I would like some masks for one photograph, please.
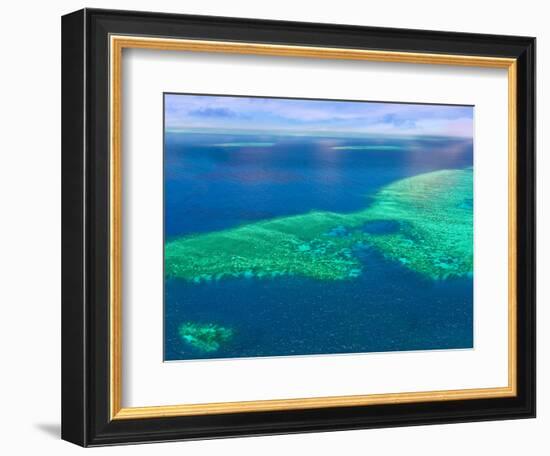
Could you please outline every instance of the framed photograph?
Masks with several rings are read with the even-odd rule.
[[[535,417],[535,38],[86,9],[62,17],[62,177],[63,181],[62,302],[62,438],[82,446]]]

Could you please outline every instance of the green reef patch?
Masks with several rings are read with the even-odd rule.
[[[347,214],[320,211],[256,222],[230,229],[204,234],[186,236],[165,243],[165,276],[198,283],[235,277],[254,278],[266,278],[284,275],[298,275],[321,280],[348,280],[360,276],[368,266],[360,261],[357,252],[366,246],[374,247],[385,257],[434,280],[471,275],[473,270],[473,171],[469,168],[462,170],[444,170],[423,174],[397,181],[383,188],[373,196],[371,205],[363,210]]]
[[[471,275],[473,271],[473,172],[471,168],[463,170],[447,170],[429,173],[402,180],[387,186],[378,193],[372,206],[365,211],[371,219],[394,221],[400,222],[401,229],[395,232],[367,234],[367,242],[376,248],[388,258],[398,261],[409,268],[433,279]]]
[[[216,351],[220,348],[221,344],[229,340],[233,335],[232,329],[221,326],[211,323],[203,324],[192,322],[185,322],[179,328],[179,334],[182,339],[194,347],[205,352],[212,352]]]

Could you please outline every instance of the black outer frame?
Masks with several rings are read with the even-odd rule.
[[[90,9],[84,9],[62,17],[62,438],[81,446],[291,433],[535,417],[535,38],[489,35],[214,17]],[[279,44],[517,58],[517,170],[517,288],[518,292],[517,349],[518,396],[511,398],[485,399],[325,408],[317,409],[109,421],[109,59],[108,38],[109,34],[134,35]]]

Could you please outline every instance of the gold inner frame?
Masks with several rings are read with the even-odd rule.
[[[517,96],[516,59],[475,56],[399,52],[231,42],[159,38],[111,35],[110,41],[110,264],[110,419],[125,419],[167,417],[245,412],[319,408],[454,400],[511,397],[517,395],[517,291],[516,284],[517,250],[516,246],[517,228],[516,212],[517,146],[516,140]],[[508,73],[508,316],[508,385],[504,387],[416,392],[284,399],[234,402],[170,405],[172,406],[123,407],[121,402],[122,392],[122,254],[122,147],[121,143],[122,109],[121,99],[122,93],[122,52],[124,48],[279,56],[324,59],[356,60],[496,68],[507,69]]]

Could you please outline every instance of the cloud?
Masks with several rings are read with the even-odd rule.
[[[198,117],[213,118],[229,118],[238,117],[239,114],[229,109],[223,108],[215,108],[207,107],[205,108],[201,108],[189,111],[189,115]]]
[[[217,128],[247,130],[333,131],[344,132],[402,135],[446,135],[471,137],[473,130],[473,108],[468,106],[454,106],[417,104],[319,100],[221,96],[170,94],[165,97],[165,116],[167,128]]]

